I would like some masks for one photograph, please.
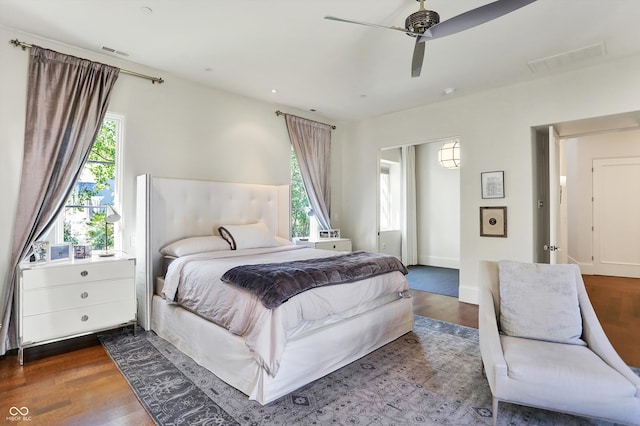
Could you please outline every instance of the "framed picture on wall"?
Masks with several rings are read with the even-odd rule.
[[[504,171],[494,171],[490,172],[481,172],[481,181],[482,199],[505,198],[504,185]]]
[[[500,237],[507,238],[507,207],[503,206],[498,207],[480,207],[480,236],[491,237]]]

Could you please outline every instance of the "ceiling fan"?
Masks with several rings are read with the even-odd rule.
[[[420,2],[419,10],[408,16],[405,21],[405,27],[386,26],[353,20],[344,19],[332,16],[325,16],[325,19],[399,31],[416,38],[412,61],[412,77],[420,77],[423,61],[426,41],[451,35],[474,27],[497,18],[532,3],[537,0],[499,0],[471,10],[441,22],[438,13],[424,8],[424,0],[415,0]]]

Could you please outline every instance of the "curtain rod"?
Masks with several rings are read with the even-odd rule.
[[[120,73],[142,78],[150,80],[153,84],[157,83],[160,84],[165,83],[163,79],[159,77],[154,77],[128,70],[124,69],[120,69]],[[16,47],[21,47],[23,51],[34,46],[28,43],[22,42],[17,39],[14,39],[9,42]]]
[[[313,121],[313,122],[329,126],[333,129],[337,129],[335,125],[331,125],[317,121],[313,120],[310,120],[306,118],[297,116],[292,114],[288,114],[296,117],[305,119],[306,120]],[[278,116],[287,114],[278,110],[274,113]]]

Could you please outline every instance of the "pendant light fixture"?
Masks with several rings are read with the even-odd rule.
[[[460,167],[460,145],[458,140],[452,140],[447,142],[442,145],[438,152],[438,160],[442,167],[449,169],[454,169]]]

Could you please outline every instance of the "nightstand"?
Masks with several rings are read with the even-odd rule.
[[[297,245],[302,245],[318,249],[332,250],[337,251],[352,251],[352,244],[350,239],[344,238],[328,238],[330,239],[308,240],[296,240],[295,243]]]
[[[19,267],[19,277],[16,295],[16,307],[17,313],[19,361],[23,365],[23,353],[25,348],[44,344],[128,325],[136,327],[135,260],[131,258],[113,257],[48,263],[41,265],[22,263]]]

